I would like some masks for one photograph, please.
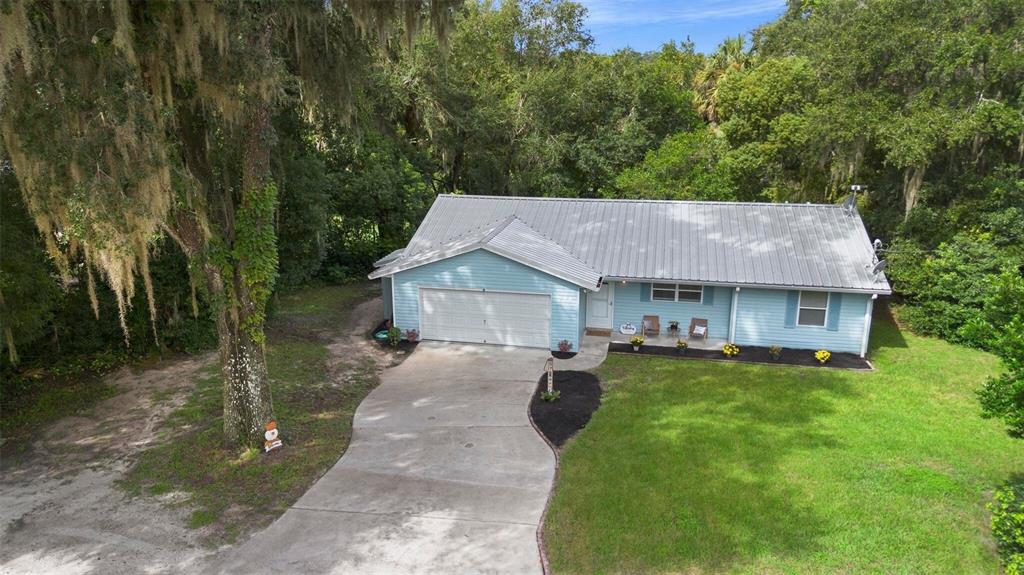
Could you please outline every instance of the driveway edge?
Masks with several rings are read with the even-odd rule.
[[[546,519],[559,477],[560,469],[560,455],[557,447],[549,441],[547,437],[542,433],[532,418],[531,407],[534,395],[532,393],[531,398],[526,407],[528,420],[535,431],[551,450],[555,458],[555,468],[551,486],[536,532],[536,537],[541,565],[544,575],[553,575],[547,555],[544,537],[544,527]]]

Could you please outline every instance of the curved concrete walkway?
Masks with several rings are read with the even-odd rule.
[[[383,373],[381,384],[362,402],[355,415],[352,441],[345,455],[291,508],[271,526],[231,552],[216,571],[235,573],[343,573],[348,574],[441,573],[542,573],[536,535],[555,472],[555,455],[528,422],[528,404],[549,352],[542,350],[424,342],[404,363]],[[588,369],[604,359],[600,345],[592,352],[558,364],[558,369]]]

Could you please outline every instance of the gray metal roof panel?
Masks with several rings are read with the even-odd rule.
[[[646,200],[606,200],[443,195],[438,197],[404,252],[404,258],[438,250],[440,246],[460,239],[469,232],[513,216],[530,229],[604,277],[656,279],[742,285],[808,287],[881,293],[891,292],[885,276],[872,277],[873,251],[859,214],[847,214],[837,205],[713,202],[685,202]]]
[[[484,249],[591,290],[599,289],[602,275],[558,244],[547,238],[514,216],[507,215],[497,222],[492,221],[464,232],[426,250],[417,251],[389,263],[370,274],[370,279],[374,279],[479,249]],[[452,226],[436,226],[451,231]]]

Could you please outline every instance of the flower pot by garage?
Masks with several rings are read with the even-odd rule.
[[[632,347],[635,352],[637,352],[640,350],[640,346],[638,345],[633,345]]]

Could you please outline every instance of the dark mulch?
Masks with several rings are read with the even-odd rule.
[[[559,359],[570,359],[576,356],[578,352],[572,352],[552,351],[551,354],[554,358]]]
[[[661,356],[682,359],[706,359],[733,362],[758,363],[861,370],[871,370],[872,366],[867,360],[850,353],[832,352],[829,362],[821,365],[814,357],[814,350],[790,349],[783,348],[781,359],[775,360],[770,357],[767,347],[755,346],[740,346],[740,354],[733,358],[728,358],[719,350],[689,349],[682,355],[673,347],[644,345],[636,353],[630,344],[622,343],[609,343],[609,352]]]
[[[534,423],[547,439],[556,446],[561,446],[580,429],[584,428],[601,403],[601,389],[599,379],[591,373],[576,371],[554,371],[554,388],[561,393],[560,398],[553,402],[542,401],[539,394],[547,389],[547,375],[542,375],[530,404],[530,414]]]

